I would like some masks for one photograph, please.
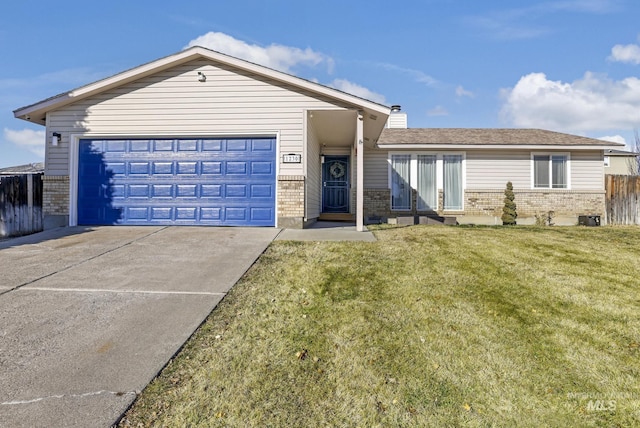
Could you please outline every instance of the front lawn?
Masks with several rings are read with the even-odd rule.
[[[139,398],[120,426],[381,426],[635,426],[640,425],[640,227],[505,228],[415,226],[377,230],[378,243],[274,242],[244,278],[239,282],[180,353]]]

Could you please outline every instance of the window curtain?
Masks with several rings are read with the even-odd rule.
[[[462,155],[443,155],[444,179],[444,210],[461,210],[462,208],[463,193],[462,182]]]
[[[534,155],[533,159],[534,165],[534,188],[550,188],[549,175],[549,156],[538,155]]]
[[[552,188],[567,188],[567,157],[561,155],[551,156],[552,170]]]
[[[417,155],[417,164],[418,182],[417,187],[418,197],[417,206],[418,210],[437,210],[436,165],[436,155]]]
[[[410,165],[411,155],[392,155],[391,159],[392,173],[392,210],[411,210],[411,188],[409,183],[410,175]]]

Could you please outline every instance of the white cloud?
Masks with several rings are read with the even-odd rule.
[[[290,73],[292,68],[298,65],[302,65],[314,67],[324,63],[327,67],[329,73],[333,73],[334,61],[332,58],[308,48],[304,49],[276,44],[272,44],[268,46],[264,47],[254,44],[250,44],[221,32],[209,32],[190,41],[186,47],[201,46],[258,64],[285,72]]]
[[[470,91],[465,90],[460,84],[459,86],[457,86],[455,90],[456,96],[460,97],[464,97],[464,96],[468,97],[473,98],[476,96]]]
[[[544,73],[532,73],[522,77],[514,87],[502,90],[504,102],[501,112],[502,118],[513,126],[543,128],[576,132],[618,129],[630,129],[640,125],[640,79],[632,77],[617,81],[612,80],[605,76],[587,72],[583,78],[570,83],[549,80]]]
[[[425,84],[431,87],[438,86],[439,84],[438,80],[427,74],[419,70],[408,68],[401,67],[393,64],[385,63],[376,63],[375,65],[384,69],[392,71],[401,73],[409,76],[417,82]]]
[[[628,45],[616,45],[612,48],[611,53],[608,59],[612,61],[628,63],[640,64],[640,45],[630,44]]]
[[[386,104],[386,100],[384,96],[368,89],[362,86],[344,79],[335,79],[328,85],[342,91],[365,99],[382,104]]]
[[[488,35],[495,38],[505,40],[538,38],[547,35],[555,33],[557,29],[547,24],[547,16],[555,14],[575,14],[579,13],[590,14],[605,14],[614,12],[620,9],[620,0],[571,0],[559,1],[536,2],[526,6],[507,9],[498,9],[483,15],[466,16],[462,18],[463,22],[482,31]]]
[[[448,116],[449,114],[448,110],[442,106],[441,105],[437,105],[437,106],[427,111],[427,115],[430,116]]]
[[[613,135],[615,136],[606,136],[598,137],[597,139],[609,142],[620,143],[627,145],[626,144],[626,140],[623,136],[617,135]]]
[[[45,154],[45,131],[41,130],[24,129],[20,130],[15,130],[4,128],[4,138],[8,141],[19,147],[23,148],[43,158]]]

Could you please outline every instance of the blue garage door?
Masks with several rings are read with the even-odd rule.
[[[235,226],[275,226],[275,194],[276,144],[274,138],[234,138],[222,139],[81,139],[79,145],[78,188],[78,225],[212,225]]]

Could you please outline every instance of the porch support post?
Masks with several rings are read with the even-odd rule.
[[[363,112],[359,111],[357,115],[356,128],[356,169],[357,173],[356,180],[356,227],[357,231],[364,231],[364,185],[363,180],[364,176],[363,172],[364,160],[363,156],[364,154],[364,147],[363,124],[364,119]]]

